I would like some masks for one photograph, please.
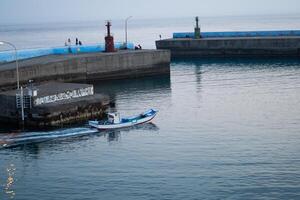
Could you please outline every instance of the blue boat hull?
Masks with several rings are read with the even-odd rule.
[[[89,125],[94,128],[96,128],[100,130],[108,130],[124,128],[133,126],[141,124],[150,122],[156,115],[158,111],[152,109],[148,111],[139,115],[127,118],[123,118],[120,123],[110,123],[106,122],[102,123],[101,122],[96,120],[92,121],[89,121]]]

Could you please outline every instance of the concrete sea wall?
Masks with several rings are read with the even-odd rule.
[[[110,104],[110,100],[108,96],[99,94],[94,94],[94,90],[92,85],[84,84],[50,82],[40,85],[31,86],[24,89],[23,88],[24,100],[29,99],[24,105],[24,125],[37,127],[42,126],[55,126],[84,121],[93,118],[103,117],[104,113]],[[18,124],[22,124],[22,113],[21,104],[17,102],[16,94],[20,94],[20,91],[14,90],[4,92],[0,93],[0,123]],[[32,91],[36,91],[34,95],[33,95]]]
[[[242,57],[300,57],[300,37],[294,36],[288,37],[252,37],[230,38],[213,38],[191,39],[172,39],[162,40],[156,41],[157,49],[166,49],[170,50],[173,58],[184,57],[235,57],[233,56]]]
[[[127,50],[113,53],[88,53],[64,55],[51,55],[28,59],[19,62],[19,71],[20,83],[24,84],[28,82],[28,80],[35,80],[35,82],[40,82],[56,80],[68,82],[81,81],[87,81],[113,79],[127,78],[160,74],[166,74],[170,73],[170,52],[167,50]],[[0,88],[3,90],[10,88],[15,87],[16,83],[16,67],[14,62],[4,64],[0,64]]]
[[[85,121],[89,119],[98,118],[103,117],[110,103],[108,98],[102,95],[96,94],[96,95],[84,97],[67,101],[60,103],[54,103],[36,106],[30,110],[26,110],[25,125],[28,126],[38,127],[41,126],[56,126],[78,122]],[[1,123],[16,124],[21,124],[21,115],[20,110],[16,110],[16,101],[15,96],[0,95],[0,102],[1,100],[0,109],[1,109],[0,120]]]
[[[92,45],[81,45],[80,46],[76,45],[57,47],[42,48],[30,49],[18,49],[17,52],[18,60],[27,59],[41,56],[52,55],[73,54],[82,53],[103,52],[105,49],[105,44],[96,44]],[[3,62],[8,62],[15,61],[16,57],[15,56],[15,52],[13,51],[4,51],[0,52],[0,63]],[[115,48],[118,49],[125,48],[124,43],[115,43]],[[126,48],[129,49],[134,49],[134,45],[133,44],[128,42]]]

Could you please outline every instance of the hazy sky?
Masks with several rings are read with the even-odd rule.
[[[100,0],[0,0],[0,24],[15,23],[54,22],[87,20],[119,19],[131,15],[136,18],[160,18],[189,17],[197,15],[202,16],[244,15],[264,15],[273,14],[277,15],[296,14],[300,14],[300,0],[106,0],[108,1]]]

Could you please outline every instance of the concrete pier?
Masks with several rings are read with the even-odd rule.
[[[19,62],[20,83],[24,84],[31,80],[38,82],[51,81],[55,80],[67,82],[86,81],[127,78],[156,75],[161,74],[170,74],[170,52],[167,50],[125,50],[112,53],[85,53],[61,55],[50,55],[23,60]],[[4,90],[15,87],[16,83],[16,67],[14,62],[0,64],[0,89]]]
[[[108,107],[110,102],[107,96],[98,94],[94,94],[94,90],[93,85],[85,84],[62,83],[50,82],[49,83],[28,87],[23,90],[24,98],[23,96],[24,107],[25,125],[30,126],[54,126],[72,123],[73,122],[78,122],[93,118],[100,117],[102,116]],[[18,124],[22,123],[21,96],[19,99],[20,90],[13,90],[0,93],[0,122],[5,123]]]
[[[192,58],[215,57],[283,57],[300,57],[300,36],[276,36],[272,37],[226,37],[202,38],[198,39],[190,38],[176,38],[156,41],[157,49],[161,49],[170,50],[172,58],[182,58],[187,57]]]

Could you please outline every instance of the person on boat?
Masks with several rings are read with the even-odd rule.
[[[76,47],[79,43],[77,42],[79,42],[78,38],[76,38]]]
[[[82,42],[80,41],[78,43],[80,47],[82,44]]]

